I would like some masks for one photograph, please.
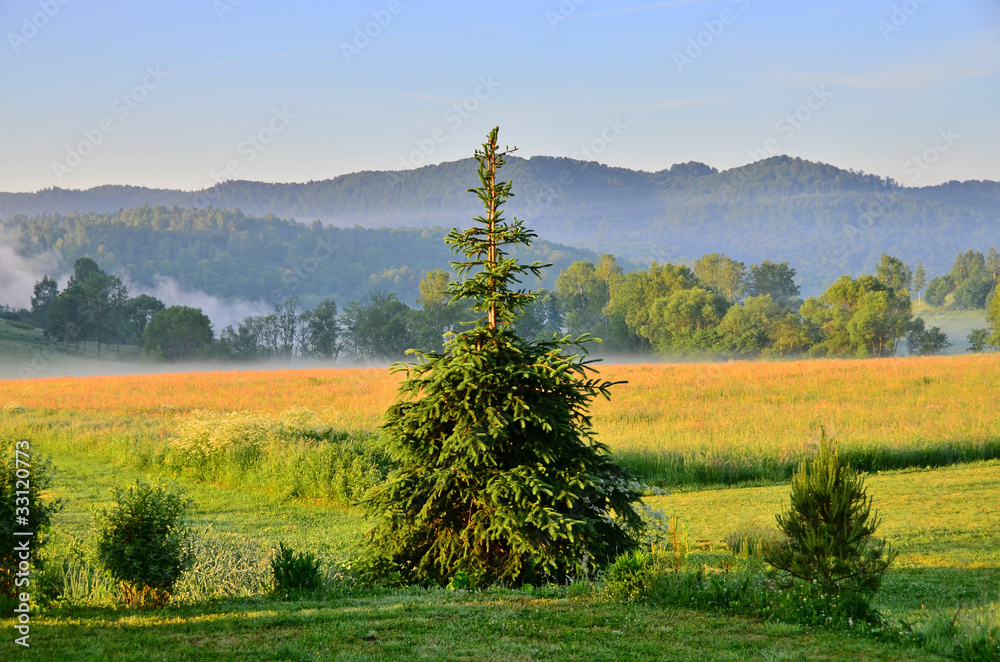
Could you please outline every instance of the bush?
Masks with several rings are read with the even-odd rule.
[[[973,329],[966,338],[969,344],[967,351],[975,353],[980,353],[986,351],[989,343],[990,333],[988,329]]]
[[[968,609],[959,605],[954,613],[935,609],[926,620],[913,627],[913,638],[923,647],[942,656],[969,662],[996,662],[1000,657],[1000,612],[995,605],[987,603]]]
[[[769,564],[795,578],[819,584],[824,593],[835,596],[845,591],[867,597],[877,592],[884,574],[896,555],[885,540],[875,540],[874,535],[880,523],[877,513],[872,513],[872,500],[867,494],[863,479],[847,464],[842,463],[835,447],[831,447],[823,432],[820,442],[819,456],[811,462],[803,461],[792,479],[791,505],[787,513],[776,515],[778,527],[788,538],[787,544],[765,547],[765,558]]]
[[[611,599],[624,602],[639,601],[647,596],[651,583],[658,573],[653,555],[641,550],[632,550],[621,555],[611,564],[606,567],[603,573],[604,588],[606,593]]]
[[[17,442],[3,445],[0,460],[0,614],[9,614],[15,603],[14,599],[18,588],[15,583],[19,559],[15,546],[23,543],[26,537],[13,535],[15,531],[30,531],[34,533],[30,540],[31,562],[35,570],[41,570],[42,558],[40,553],[47,542],[53,515],[63,506],[58,499],[53,500],[42,496],[52,483],[52,461],[44,458],[34,458],[30,455],[21,455],[22,464],[18,465],[16,450],[24,452],[26,443]],[[16,524],[18,516],[27,517],[27,524]],[[18,478],[18,468],[22,477]]]
[[[749,557],[698,558],[704,562],[691,569],[682,566],[674,566],[670,559],[657,552],[632,551],[622,555],[603,572],[604,594],[610,599],[622,602],[647,602],[658,605],[717,611],[802,625],[832,627],[871,632],[881,631],[885,623],[863,595],[855,592],[827,593],[820,584],[794,580],[782,586],[770,572],[764,572],[759,560]]]
[[[292,548],[279,543],[278,549],[271,561],[272,574],[275,592],[284,593],[319,589],[321,582],[321,577],[319,561],[312,552],[294,552]]]
[[[931,356],[939,354],[947,350],[952,344],[945,333],[938,326],[926,330],[924,320],[919,317],[912,322],[906,336],[909,355]]]
[[[53,543],[47,550],[45,568],[38,578],[42,596],[58,606],[114,606],[117,591],[114,582],[101,570],[88,552],[84,539],[69,533],[54,537]]]
[[[94,523],[97,533],[97,559],[113,579],[119,583],[123,591],[126,604],[160,606],[169,599],[175,582],[193,560],[190,525],[182,518],[191,502],[178,492],[163,486],[152,486],[140,480],[128,489],[112,488],[113,505],[95,512]]]
[[[265,595],[272,587],[269,561],[272,556],[270,546],[263,542],[233,533],[214,531],[211,525],[193,538],[193,562],[175,585],[173,591],[174,599],[180,601],[197,602],[221,598],[244,597]]]
[[[24,537],[14,535],[15,531],[30,531],[34,534],[30,540],[31,563],[40,570],[42,548],[48,541],[48,533],[53,515],[61,509],[61,502],[41,496],[51,485],[53,470],[50,460],[28,456],[28,467],[17,465],[15,450],[24,450],[13,443],[3,445],[0,461],[0,613],[9,613],[16,593],[15,579],[19,560],[14,547],[24,541]],[[17,525],[17,516],[27,517],[27,525]],[[18,477],[18,468],[22,469],[23,478]]]

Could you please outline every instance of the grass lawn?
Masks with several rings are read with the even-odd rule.
[[[293,660],[669,660],[939,660],[925,651],[831,631],[715,614],[605,601],[585,587],[580,590],[557,588],[471,592],[414,589],[346,592],[319,600],[281,601],[262,594],[247,598],[176,602],[160,612],[91,607],[54,608],[34,618],[30,650],[12,644],[12,633],[0,643],[3,659],[49,660],[254,659]],[[1000,575],[1000,518],[992,504],[1000,482],[1000,463],[991,462],[926,471],[882,474],[867,480],[884,520],[884,532],[903,552],[887,583],[880,604],[897,616],[916,617],[923,609],[946,608],[995,595]],[[186,482],[182,483],[195,502],[195,525],[271,545],[283,540],[333,559],[355,555],[365,524],[356,510],[335,505],[302,503],[263,493],[251,493]],[[725,534],[752,523],[769,524],[787,496],[787,485],[695,491],[648,498],[648,504],[682,516],[695,544],[718,549]],[[55,524],[58,536],[87,536],[92,507],[107,502],[109,486],[133,481],[142,474],[72,453],[55,456],[59,471],[55,495],[67,501]],[[13,622],[0,620],[0,631],[13,633]]]
[[[901,552],[879,598],[879,606],[898,617],[918,620],[921,611],[938,609],[952,612],[962,605],[984,604],[1000,608],[1000,511],[997,507],[997,496],[1000,492],[1000,461],[992,461],[930,470],[913,470],[868,476],[865,483],[882,519],[881,533]],[[784,485],[676,493],[666,497],[648,497],[646,503],[679,516],[687,525],[692,538],[705,544],[716,544],[729,533],[754,526],[773,527],[775,514],[787,508],[789,487]]]
[[[498,591],[461,595],[435,590],[311,602],[239,601],[136,613],[89,610],[43,616],[32,631],[32,648],[14,652],[8,640],[2,643],[4,659],[47,660],[418,660],[578,660],[586,662],[636,660],[718,661],[769,660],[936,660],[927,653],[832,632],[711,614],[562,597]]]

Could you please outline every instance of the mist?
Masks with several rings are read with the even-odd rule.
[[[252,301],[241,300],[227,301],[213,295],[197,290],[187,289],[172,278],[155,275],[153,287],[135,286],[129,295],[148,294],[162,301],[167,307],[178,305],[199,308],[211,320],[216,337],[228,325],[236,326],[248,316],[266,314],[272,311],[272,306],[262,300]]]
[[[58,256],[53,250],[30,257],[23,256],[20,241],[7,232],[0,229],[0,304],[4,304],[17,308],[30,308],[30,300],[33,294],[34,284],[47,274],[53,276],[57,275],[58,265]]]

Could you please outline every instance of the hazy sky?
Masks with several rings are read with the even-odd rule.
[[[1000,179],[1000,76],[1000,0],[694,0],[653,3],[591,0],[479,2],[244,0],[3,0],[0,4],[0,191],[121,184],[196,189],[226,178],[287,182],[325,179],[353,171],[396,169],[469,157],[491,126],[501,125],[501,141],[519,146],[521,155],[572,156],[654,171],[693,159],[726,169],[772,154],[786,154],[892,177],[907,185],[933,184],[954,179]]]

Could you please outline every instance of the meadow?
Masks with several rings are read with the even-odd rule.
[[[774,527],[774,515],[787,505],[787,476],[797,460],[812,451],[822,425],[848,456],[869,464],[867,483],[883,521],[881,532],[901,551],[877,603],[902,635],[881,638],[720,612],[608,600],[599,581],[526,589],[495,587],[480,591],[370,587],[355,583],[345,565],[359,553],[367,523],[344,490],[288,485],[308,467],[336,465],[348,484],[369,479],[383,469],[373,443],[381,412],[393,401],[398,378],[383,370],[303,370],[226,372],[0,381],[0,440],[30,438],[36,451],[52,455],[57,471],[53,495],[66,503],[56,518],[48,575],[58,597],[34,621],[31,649],[13,651],[12,634],[0,642],[4,659],[271,659],[680,660],[928,660],[960,650],[947,636],[931,642],[911,634],[952,618],[972,637],[979,628],[995,628],[1000,608],[1000,512],[995,506],[1000,480],[1000,417],[995,394],[1000,368],[996,355],[895,360],[602,366],[601,376],[617,382],[612,401],[593,404],[594,429],[619,460],[636,468],[648,484],[646,505],[679,518],[691,547],[690,566],[710,565],[733,555],[726,542],[748,531]],[[122,609],[90,560],[91,512],[109,500],[108,488],[141,478],[176,481],[193,500],[200,559],[164,610]],[[324,593],[287,600],[268,591],[267,560],[279,540],[320,555],[327,579]],[[239,434],[264,428],[252,468],[216,464],[178,465],[179,443]],[[332,475],[313,472],[308,482],[330,481]],[[0,631],[13,633],[10,619],[0,621]]]
[[[1000,359],[988,355],[856,361],[852,360],[615,365],[602,365],[600,375],[607,380],[627,382],[614,387],[612,400],[596,400],[591,408],[596,437],[611,448],[620,462],[633,469],[648,484],[671,487],[786,481],[801,458],[814,448],[822,426],[856,468],[865,471],[941,466],[962,462],[1000,458],[1000,414],[995,395],[1000,379]],[[166,440],[182,420],[196,410],[281,412],[301,407],[317,413],[338,429],[372,431],[378,427],[383,412],[394,400],[399,376],[382,369],[303,370],[214,372],[0,381],[0,406],[22,406],[35,413],[23,435],[73,427],[76,438],[89,438],[88,430]]]

